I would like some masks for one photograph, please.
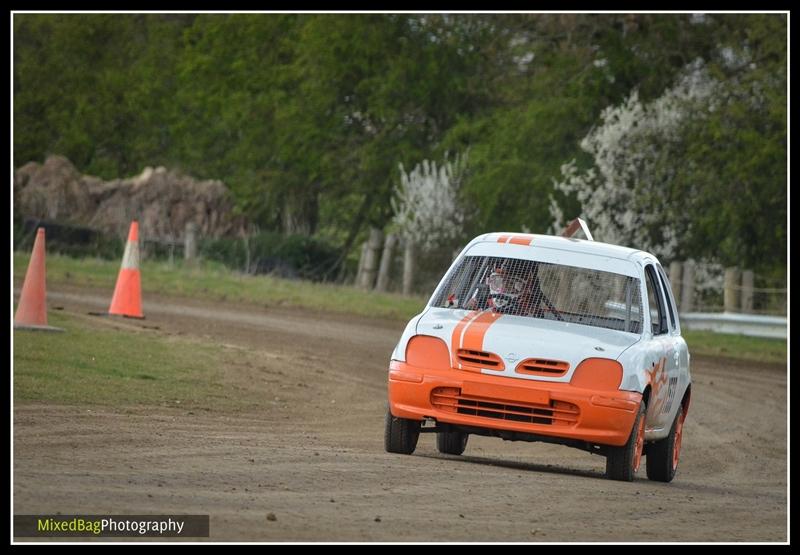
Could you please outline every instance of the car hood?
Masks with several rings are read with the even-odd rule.
[[[557,381],[568,381],[573,371],[582,360],[593,357],[616,359],[628,348],[640,340],[640,335],[597,327],[551,320],[484,312],[450,309],[432,308],[421,317],[417,325],[416,334],[437,336],[446,342],[454,360],[457,349],[468,349],[493,353],[502,359],[507,370],[513,370],[520,361],[531,358],[569,362],[569,372],[561,378],[536,378]]]

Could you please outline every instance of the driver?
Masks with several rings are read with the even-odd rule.
[[[489,292],[487,304],[500,312],[524,316],[543,317],[545,311],[553,312],[557,318],[561,319],[559,314],[548,297],[542,291],[539,275],[539,263],[533,261],[532,263],[519,265],[515,264],[510,268],[501,267],[493,270],[487,279]]]

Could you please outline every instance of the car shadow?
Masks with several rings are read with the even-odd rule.
[[[460,456],[440,454],[435,454],[417,453],[416,456],[433,459],[445,459],[450,461],[487,466],[493,466],[511,469],[542,473],[546,473],[575,476],[596,479],[598,478],[605,479],[605,472],[577,469],[548,464],[540,464],[466,455]]]

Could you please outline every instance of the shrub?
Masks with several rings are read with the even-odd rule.
[[[298,235],[284,235],[273,232],[263,232],[250,238],[247,246],[243,239],[224,238],[201,241],[199,248],[201,255],[207,258],[219,261],[232,268],[259,274],[270,274],[282,277],[320,281],[331,278],[325,275],[340,254],[334,246],[317,237]],[[250,252],[249,268],[247,266],[247,251],[248,245]]]

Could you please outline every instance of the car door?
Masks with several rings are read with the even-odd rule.
[[[682,337],[676,303],[669,280],[662,266],[658,262],[655,266],[664,295],[670,322],[670,329],[666,347],[668,383],[668,393],[663,409],[667,425],[671,425],[687,387],[690,383],[688,346]]]
[[[668,420],[668,413],[671,408],[670,389],[674,391],[677,385],[678,366],[674,358],[674,339],[671,333],[671,326],[675,324],[674,319],[671,321],[664,291],[654,261],[647,261],[645,265],[645,282],[647,294],[648,311],[650,316],[649,343],[648,353],[650,357],[648,370],[650,390],[646,421],[647,432],[657,432],[672,424]]]

